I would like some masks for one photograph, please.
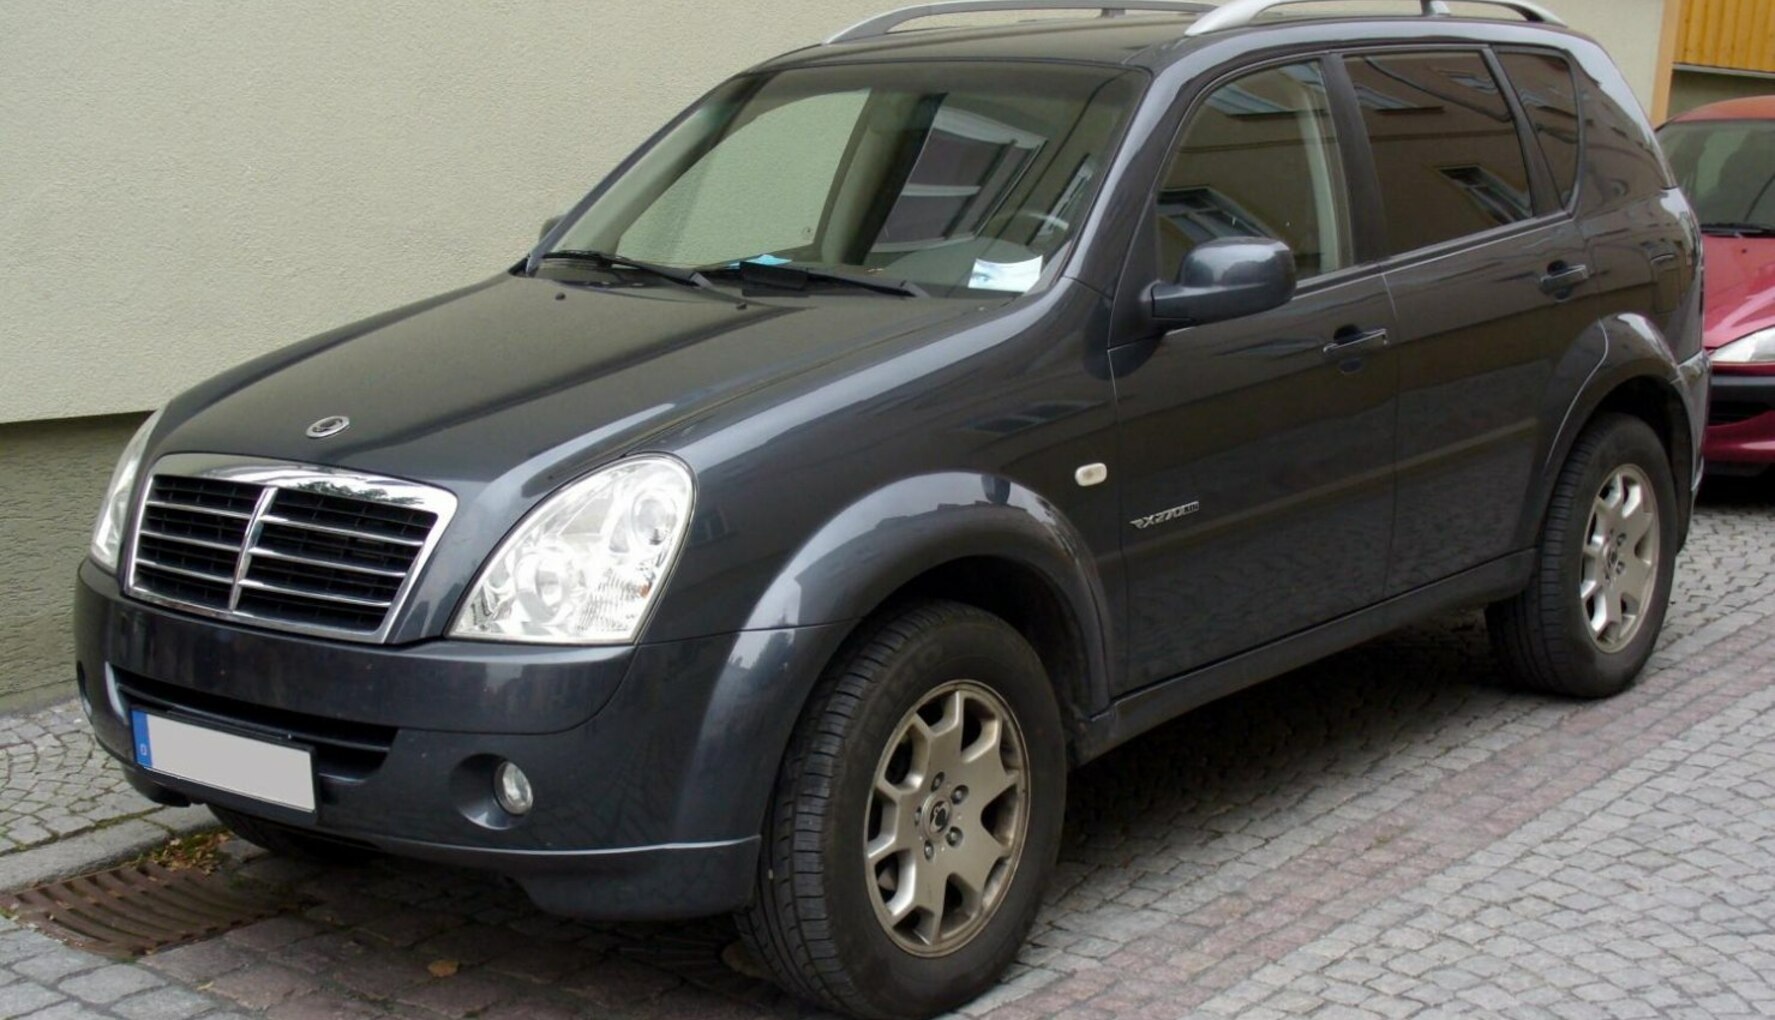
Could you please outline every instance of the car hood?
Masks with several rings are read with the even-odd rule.
[[[339,466],[469,489],[516,472],[520,489],[561,480],[750,391],[845,358],[858,350],[981,310],[979,302],[847,294],[762,300],[668,286],[593,287],[508,275],[312,339],[241,367],[189,392],[169,407],[169,429],[155,446],[156,455],[174,452],[224,453]],[[324,440],[306,437],[309,425],[335,414],[350,418],[349,428]]]
[[[1713,350],[1753,332],[1775,325],[1775,238],[1736,238],[1710,235],[1705,238],[1706,273],[1704,342],[1707,349]]]

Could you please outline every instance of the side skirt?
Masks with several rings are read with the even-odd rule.
[[[1247,652],[1149,686],[1118,699],[1105,712],[1090,719],[1073,747],[1078,765],[1099,756],[1129,740],[1192,709],[1410,624],[1452,609],[1500,600],[1520,592],[1529,580],[1535,557],[1533,549],[1512,554]]]

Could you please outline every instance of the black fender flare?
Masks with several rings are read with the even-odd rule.
[[[906,478],[873,491],[828,518],[793,554],[756,601],[744,629],[736,635],[714,684],[699,707],[705,739],[719,726],[718,739],[699,740],[685,774],[735,800],[718,809],[699,794],[679,807],[687,824],[713,816],[763,819],[774,780],[796,723],[822,671],[863,620],[919,575],[957,560],[978,557],[1002,558],[1041,576],[1077,626],[1084,675],[1065,685],[1056,677],[1056,696],[1074,724],[1108,705],[1109,604],[1091,555],[1079,532],[1054,505],[1027,487],[994,475],[948,472]]]
[[[1657,327],[1642,315],[1616,315],[1600,323],[1605,348],[1586,381],[1573,397],[1551,442],[1525,507],[1516,538],[1519,549],[1535,546],[1558,475],[1583,429],[1614,395],[1641,380],[1664,397],[1671,420],[1672,467],[1685,524],[1692,509],[1692,477],[1699,455],[1693,409],[1686,398],[1684,373]]]
[[[999,558],[1033,571],[1045,581],[1076,626],[1085,671],[1072,688],[1058,691],[1063,703],[1088,713],[1106,705],[1109,687],[1109,604],[1092,552],[1078,530],[1054,504],[1029,487],[998,475],[954,471],[908,477],[874,490],[833,515],[801,545],[758,598],[745,627],[750,630],[861,620],[919,575],[952,561],[977,557]]]

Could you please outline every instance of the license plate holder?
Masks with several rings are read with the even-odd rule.
[[[317,811],[312,750],[307,747],[255,738],[137,708],[131,710],[135,763],[146,770],[310,816]]]

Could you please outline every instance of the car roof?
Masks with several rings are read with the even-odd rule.
[[[1706,105],[1687,112],[1671,120],[1671,123],[1718,120],[1752,120],[1775,119],[1775,95],[1765,95],[1728,100]]]
[[[1327,40],[1359,41],[1366,37],[1397,39],[1402,35],[1468,38],[1484,42],[1507,32],[1519,41],[1521,29],[1538,29],[1550,38],[1570,38],[1574,33],[1554,26],[1488,18],[1387,16],[1271,17],[1247,27],[1195,36],[1185,34],[1199,15],[1186,13],[1129,14],[1118,16],[1053,17],[1002,24],[899,30],[851,42],[809,46],[766,61],[757,70],[881,60],[1015,60],[1052,61],[1140,67],[1156,72],[1177,62],[1195,50],[1236,33],[1256,41],[1270,32],[1293,26],[1321,28]]]

